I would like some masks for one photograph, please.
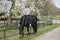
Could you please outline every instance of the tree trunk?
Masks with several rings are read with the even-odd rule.
[[[7,25],[8,27],[11,23],[11,19],[10,14],[7,14]]]
[[[9,14],[8,12],[7,19],[7,25],[10,26],[12,22],[12,11],[10,10],[14,9],[15,4],[15,0],[10,0],[12,3],[12,5],[9,11],[11,12]]]

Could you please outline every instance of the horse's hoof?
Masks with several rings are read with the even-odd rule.
[[[35,35],[37,32],[34,32]]]
[[[21,40],[23,37],[20,37]]]
[[[24,36],[20,35],[20,39],[24,38],[22,37]]]

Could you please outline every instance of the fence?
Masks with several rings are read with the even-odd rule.
[[[2,40],[8,40],[6,39],[8,36],[6,36],[6,33],[8,30],[15,30],[16,31],[15,29],[18,29],[19,27],[16,27],[16,28],[10,28],[10,29],[5,28],[6,29],[0,30],[0,32],[3,32],[0,34],[1,36],[3,35],[3,37],[0,38]],[[43,27],[47,25],[52,24],[52,20],[49,21],[41,21],[41,22],[38,22],[38,27],[39,25],[42,25]],[[12,37],[12,35],[10,35],[9,37]],[[16,34],[13,34],[13,36],[16,35]],[[19,34],[17,33],[17,34]],[[1,35],[1,34],[3,34]]]

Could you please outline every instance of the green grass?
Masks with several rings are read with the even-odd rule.
[[[6,36],[6,38],[19,34],[17,33],[19,32],[18,29],[11,29],[9,30],[5,30]],[[3,28],[0,32],[0,39],[4,38],[4,33]]]
[[[8,38],[7,40],[31,40],[36,37],[44,34],[45,33],[50,31],[60,26],[59,24],[54,24],[52,25],[48,25],[43,28],[44,27],[39,27],[37,34],[31,34],[30,36],[26,35],[25,35],[23,39],[19,39],[19,35],[16,35]],[[18,30],[16,28],[15,30],[11,30],[7,31],[7,36],[12,35],[18,33]]]
[[[4,29],[6,27],[4,26],[0,26],[0,30]]]

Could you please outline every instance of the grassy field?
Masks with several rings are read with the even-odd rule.
[[[18,29],[10,30],[6,31],[6,36],[7,40],[32,40],[32,39],[45,33],[51,31],[51,30],[60,26],[59,24],[55,24],[51,25],[48,25],[44,26],[44,29],[43,27],[39,25],[37,34],[32,34],[28,36],[29,35],[25,35],[23,39],[19,39],[19,34],[17,33],[19,33]],[[3,34],[4,35],[2,31],[0,33],[0,39],[3,38]],[[2,28],[3,28],[3,27],[2,26]],[[0,29],[1,29],[1,28],[0,27]]]

